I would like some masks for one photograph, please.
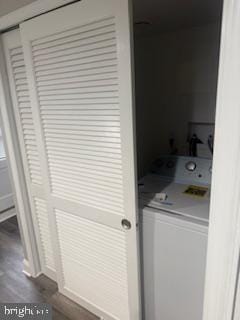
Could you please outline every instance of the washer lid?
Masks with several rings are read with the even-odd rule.
[[[197,185],[183,184],[171,181],[158,176],[154,174],[149,174],[142,179],[139,183],[139,191],[140,205],[147,206],[173,213],[208,222],[209,218],[210,190],[210,185]]]

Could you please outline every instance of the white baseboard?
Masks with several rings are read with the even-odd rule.
[[[12,208],[2,213],[0,213],[0,223],[16,215],[16,209],[14,208]]]
[[[29,263],[30,262],[26,259],[24,259],[23,262],[23,273],[28,277],[32,277],[36,278],[42,274],[43,274],[49,278],[56,282],[57,280],[56,271],[51,269],[52,268],[46,268],[45,271],[41,272],[39,272],[36,276],[32,276],[31,273]]]
[[[5,195],[0,197],[0,212],[6,211],[10,208],[14,207],[14,203],[13,194],[11,193],[7,193],[9,194],[5,194]],[[0,179],[2,178],[1,176]]]
[[[23,268],[22,272],[28,277],[36,278],[42,274],[42,272],[40,272],[33,276],[31,273],[30,264],[29,266],[29,261],[26,259],[24,259],[23,262]]]
[[[52,280],[56,282],[57,282],[57,278],[56,271],[50,268],[46,268],[44,272],[42,273],[44,274]]]
[[[26,276],[31,277],[30,267],[29,264],[28,260],[24,259],[23,262],[23,272]]]

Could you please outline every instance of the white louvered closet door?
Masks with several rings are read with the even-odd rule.
[[[56,279],[55,265],[54,260],[49,222],[46,199],[43,183],[43,171],[40,164],[39,152],[37,144],[35,128],[33,117],[33,110],[30,102],[28,81],[27,80],[26,71],[19,29],[5,33],[2,38],[4,48],[7,65],[7,71],[9,79],[10,89],[13,105],[15,118],[23,163],[27,187],[36,236],[38,247],[41,265],[43,273],[53,279]]]
[[[139,290],[138,243],[135,184],[132,85],[131,72],[130,25],[127,0],[84,0],[22,23],[20,28],[30,88],[30,94],[37,131],[37,138],[41,151],[41,162],[46,174],[45,189],[47,193],[48,210],[53,218],[51,226],[55,241],[56,263],[60,291],[104,319],[140,320]]]

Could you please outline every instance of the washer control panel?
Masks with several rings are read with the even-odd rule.
[[[161,156],[154,161],[151,168],[151,172],[159,175],[163,177],[169,178],[177,182],[195,183],[206,184],[211,184],[212,164],[212,160],[208,159],[195,157],[175,156]]]

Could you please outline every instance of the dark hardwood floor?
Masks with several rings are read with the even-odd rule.
[[[4,222],[0,223],[0,302],[10,303],[25,302],[34,302],[32,303],[43,302],[50,303],[53,307],[53,320],[97,320],[98,318],[60,294],[58,292],[56,283],[48,278],[42,275],[35,279],[26,277],[22,272],[23,266],[23,250],[21,244],[20,236],[16,216]]]

